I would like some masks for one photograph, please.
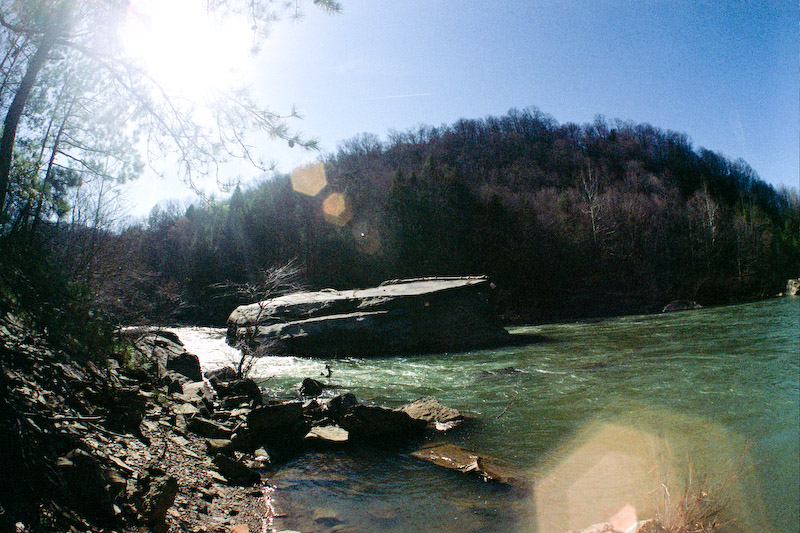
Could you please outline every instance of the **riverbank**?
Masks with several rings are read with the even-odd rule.
[[[736,485],[750,503],[762,497],[776,532],[797,523],[796,483],[797,401],[797,301],[785,300],[683,313],[630,317],[599,322],[528,328],[527,332],[545,337],[553,342],[456,354],[329,361],[335,382],[372,402],[397,406],[418,396],[432,395],[475,419],[445,440],[507,460],[528,476],[530,466],[542,466],[590,420],[600,419],[650,435],[668,435],[677,455],[690,454],[696,476],[729,471],[728,457],[743,455],[747,449],[760,459]],[[0,454],[4,478],[16,482],[5,486],[2,517],[22,516],[6,497],[12,490],[36,518],[40,510],[29,502],[51,501],[72,513],[78,508],[53,479],[71,480],[69,470],[82,463],[72,451],[79,448],[94,456],[102,472],[115,469],[126,480],[122,505],[119,531],[132,531],[137,519],[133,499],[138,484],[108,457],[96,455],[92,442],[100,443],[99,451],[145,469],[152,462],[137,462],[136,456],[167,461],[196,454],[203,468],[191,477],[210,476],[213,487],[230,488],[208,472],[218,472],[204,442],[190,428],[182,429],[175,409],[190,409],[165,391],[147,399],[139,428],[156,445],[141,447],[133,431],[110,415],[115,405],[135,421],[136,403],[126,393],[106,394],[102,384],[115,377],[142,381],[144,375],[126,376],[117,368],[92,370],[88,363],[79,363],[51,350],[30,328],[20,327],[7,336],[1,329],[4,390],[0,402],[10,398],[15,418],[8,417],[8,402],[0,412],[6,427],[21,428],[25,442],[43,442],[20,455]],[[530,530],[523,526],[536,506],[491,484],[465,480],[410,457],[411,448],[403,447],[385,452],[322,450],[294,458],[267,476],[276,489],[272,496],[275,530],[500,531]],[[250,531],[258,531],[267,505],[255,488],[231,488],[252,506],[227,506],[227,496],[204,495],[181,481],[174,502],[164,519],[171,530],[225,531],[246,522]],[[254,370],[257,380],[274,390],[293,391],[304,376],[319,376],[326,362],[295,358],[264,358]],[[207,365],[212,340],[225,349],[224,331],[177,331],[209,338],[207,344],[189,351],[203,355],[204,369],[225,364]],[[70,523],[83,532],[90,528],[62,517],[58,527],[32,528],[27,521],[28,531],[68,531]],[[20,474],[23,457],[41,458],[39,466]],[[211,419],[230,427],[230,407],[211,406],[228,420]],[[581,520],[552,531],[579,529],[595,520]],[[761,516],[749,502],[738,516]],[[213,522],[191,502],[207,503]],[[77,516],[97,530],[97,517]],[[50,515],[62,512],[47,505],[41,507]],[[175,477],[188,468],[176,462]],[[33,489],[25,488],[37,479],[46,481]],[[622,504],[596,519],[608,519]],[[150,422],[165,435],[151,434]],[[64,416],[96,417],[64,421]],[[402,512],[413,504],[414,513]]]
[[[202,374],[197,356],[186,352],[177,336],[166,331],[128,330],[133,348],[124,356],[99,363],[72,360],[67,353],[52,350],[40,335],[9,314],[0,321],[2,364],[0,422],[12,430],[0,449],[0,479],[16,481],[0,483],[0,530],[22,532],[53,531],[264,532],[281,531],[280,521],[286,518],[274,501],[275,486],[268,483],[291,460],[311,452],[390,448],[422,440],[426,433],[449,430],[465,421],[461,414],[426,398],[397,409],[362,404],[350,393],[334,393],[321,397],[326,385],[309,378],[299,390],[280,396],[261,390],[252,380],[239,378],[230,367]],[[310,530],[330,530],[342,521],[323,509],[313,509]],[[488,481],[499,475],[495,466],[470,469]]]
[[[0,324],[0,344],[2,351],[0,420],[7,431],[0,454],[1,497],[0,530],[23,532],[56,531],[140,531],[185,532],[228,531],[234,526],[247,523],[253,531],[260,531],[261,521],[275,512],[261,487],[230,486],[217,474],[203,438],[179,426],[174,400],[157,387],[158,382],[145,365],[133,371],[124,371],[113,358],[107,366],[72,360],[68,354],[50,349],[44,339],[14,317],[6,315]]]

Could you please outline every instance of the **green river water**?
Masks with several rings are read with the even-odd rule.
[[[728,531],[798,531],[800,508],[800,298],[782,298],[748,304],[661,315],[634,316],[587,322],[515,328],[511,332],[536,336],[530,345],[445,354],[328,361],[333,371],[330,381],[354,392],[359,399],[396,407],[426,394],[473,417],[470,424],[436,437],[507,462],[525,482],[526,490],[508,489],[419,461],[408,455],[413,446],[385,451],[368,450],[311,454],[292,461],[271,477],[275,507],[286,516],[275,520],[275,528],[303,531],[567,531],[605,520],[625,505],[633,505],[640,519],[669,513],[687,492],[702,490],[726,506],[723,517],[735,518]],[[304,377],[321,378],[326,360],[268,357],[259,360],[253,372],[266,388],[286,391],[296,388]],[[223,329],[181,328],[175,330],[207,370],[228,363],[233,351],[223,344]]]

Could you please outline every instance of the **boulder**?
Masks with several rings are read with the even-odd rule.
[[[303,406],[302,402],[290,401],[266,405],[263,405],[252,410],[247,416],[247,424],[251,432],[256,438],[269,439],[277,432],[284,431],[302,421],[303,415]]]
[[[350,433],[354,438],[362,441],[375,442],[397,441],[404,440],[420,435],[428,424],[422,420],[416,420],[400,409],[391,409],[379,406],[355,405],[349,409],[340,420],[340,425]]]
[[[349,433],[344,429],[335,425],[325,425],[327,426],[314,427],[305,435],[304,440],[306,443],[316,447],[332,447],[344,445],[349,442]]]
[[[203,379],[198,357],[186,351],[179,339],[173,332],[153,331],[141,335],[134,343],[134,347],[147,359],[155,363],[159,379],[164,377],[170,371],[185,376],[192,382],[202,381]]]
[[[205,375],[206,379],[216,388],[216,381],[232,381],[238,379],[238,376],[236,371],[233,367],[229,366],[224,367],[206,372]]]
[[[235,346],[244,342],[257,351],[260,346],[269,346],[272,353],[317,357],[374,355],[462,350],[511,342],[511,336],[503,327],[490,305],[488,297],[492,286],[487,277],[462,277],[458,278],[428,278],[390,281],[373,288],[343,291],[330,290],[296,293],[236,308],[228,318],[228,343]]]
[[[662,308],[662,313],[666,312],[670,312],[690,310],[701,309],[702,305],[694,301],[686,300],[676,300],[671,302]]]
[[[140,495],[138,510],[142,520],[154,529],[159,531],[163,528],[167,512],[173,504],[179,488],[176,477],[169,476],[160,471],[153,469],[139,479],[139,486],[138,491]]]
[[[522,487],[521,481],[515,474],[510,467],[491,457],[476,453],[452,444],[442,443],[431,443],[410,454],[415,457],[448,469],[456,470],[466,474],[477,475],[485,481],[490,481],[512,486]]]
[[[300,389],[300,394],[305,397],[315,397],[320,395],[325,387],[325,385],[318,381],[311,378],[305,378],[302,383]]]
[[[441,430],[446,430],[451,429],[463,422],[465,418],[459,411],[445,406],[438,402],[435,398],[429,397],[423,397],[401,407],[401,410],[408,414],[411,418],[425,422],[429,428]]]
[[[337,420],[345,415],[348,410],[359,403],[356,397],[353,393],[348,392],[334,397],[328,401],[325,405],[327,415],[333,419]]]
[[[229,484],[238,485],[250,486],[260,482],[261,478],[259,474],[249,468],[241,462],[221,453],[213,457],[213,462],[220,474],[225,477]]]
[[[248,378],[244,379],[237,379],[225,381],[220,380],[216,380],[212,383],[217,393],[218,397],[222,399],[232,397],[236,397],[241,399],[261,401],[261,391],[259,387],[253,379]]]
[[[786,295],[791,296],[797,296],[800,292],[800,277],[795,279],[789,279],[787,282]]]

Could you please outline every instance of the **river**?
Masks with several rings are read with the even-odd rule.
[[[252,375],[268,389],[295,389],[305,376],[321,379],[327,362],[332,370],[331,382],[353,391],[359,399],[395,406],[428,394],[474,418],[473,422],[440,438],[512,464],[531,487],[526,491],[510,490],[429,465],[406,455],[410,449],[310,454],[291,462],[273,476],[276,506],[287,516],[277,520],[278,529],[354,531],[567,531],[607,519],[624,505],[632,505],[640,518],[673,514],[685,495],[706,491],[708,498],[727,506],[721,517],[736,517],[729,531],[797,531],[800,520],[800,298],[786,298],[739,305],[660,315],[632,316],[595,321],[514,328],[511,332],[536,336],[539,340],[530,345],[444,354],[326,361],[286,357],[266,357],[258,360]],[[224,344],[224,329],[176,328],[176,332],[206,370],[227,364],[236,353]]]

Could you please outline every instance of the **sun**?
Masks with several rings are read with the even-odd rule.
[[[196,0],[131,0],[128,6],[125,23],[120,33],[123,48],[130,57],[141,65],[154,80],[169,93],[195,100],[202,100],[216,90],[247,83],[247,67],[252,59],[252,33],[246,21],[235,17],[220,18],[206,11],[204,2]]]

